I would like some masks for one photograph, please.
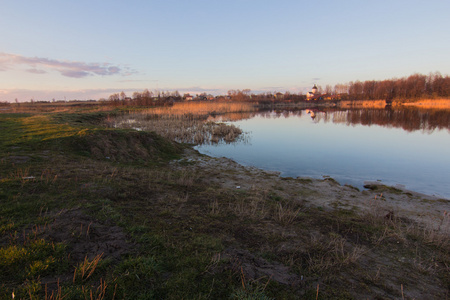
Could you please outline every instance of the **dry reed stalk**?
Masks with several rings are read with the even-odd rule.
[[[276,216],[275,214],[276,219],[280,224],[284,225],[288,225],[294,222],[301,208],[299,208],[296,210],[291,207],[287,206],[283,207],[284,206],[280,202],[276,208]]]
[[[432,223],[428,223],[422,230],[422,235],[427,243],[433,244],[439,247],[446,248],[450,245],[450,212],[444,211],[443,215],[439,223],[436,226]]]
[[[62,293],[62,289],[60,285],[59,279],[58,277],[57,284],[57,289],[55,292],[54,289],[50,295],[48,294],[48,290],[47,283],[45,286],[45,300],[60,300],[64,299],[67,295],[68,294],[64,295]]]
[[[311,240],[314,250],[313,256],[308,252],[308,263],[310,270],[320,272],[329,270],[333,268],[338,268],[347,265],[356,263],[366,251],[364,247],[357,245],[352,245],[351,250],[346,250],[350,247],[348,245],[346,248],[347,240],[340,236],[335,236],[328,242],[321,241],[313,235]]]
[[[211,202],[210,207],[211,209],[210,214],[213,215],[218,215],[220,212],[219,204],[217,200],[213,200],[215,201]]]
[[[85,259],[82,263],[80,263],[78,267],[75,268],[73,278],[73,282],[75,282],[78,273],[79,276],[80,274],[81,280],[85,280],[89,278],[94,272],[98,265],[103,255],[103,253],[99,254],[99,255],[95,256],[93,260],[89,261],[86,256]]]
[[[154,108],[147,110],[147,112],[157,114],[168,114],[181,115],[189,112],[196,115],[223,114],[227,113],[244,112],[255,111],[255,106],[249,103],[225,102],[182,102],[180,103],[176,103],[171,107],[160,107]]]
[[[216,109],[224,113],[235,110],[238,111],[247,107],[242,104],[209,103],[205,104],[200,103],[195,105],[189,104],[180,104],[168,109],[168,107],[151,109],[143,113],[134,113],[127,115],[118,117],[109,121],[109,126],[115,127],[149,131],[153,131],[169,139],[179,142],[201,144],[217,143],[223,141],[228,143],[233,141],[242,134],[242,130],[231,124],[217,123],[206,121],[209,115],[211,109]]]
[[[267,213],[267,209],[266,209],[264,201],[261,200],[256,198],[249,198],[237,202],[233,205],[234,204],[230,204],[230,206],[236,215],[240,216],[241,217],[246,217],[254,219],[263,219],[266,217]]]

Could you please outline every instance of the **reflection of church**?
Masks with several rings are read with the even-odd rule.
[[[308,114],[310,114],[311,118],[314,120],[316,116],[314,111],[309,109],[307,109],[304,111]]]
[[[316,85],[314,84],[313,88],[312,88],[311,92],[307,92],[306,97],[307,100],[316,100],[320,98],[321,96],[321,95],[318,91],[318,89]]]

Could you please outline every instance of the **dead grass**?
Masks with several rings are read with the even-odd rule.
[[[218,115],[231,113],[244,112],[255,111],[256,109],[253,104],[248,103],[226,102],[219,102],[215,101],[213,102],[186,102],[176,103],[170,107],[159,107],[152,109],[147,110],[146,113],[150,114],[163,115],[185,115],[186,113],[190,113],[194,115],[205,116],[214,115]]]
[[[179,115],[151,115],[139,113],[134,113],[129,115],[119,117],[112,122],[110,126],[117,128],[135,129],[141,131],[152,131],[164,137],[177,142],[196,144],[207,144],[224,142],[228,143],[232,142],[242,134],[242,130],[231,124],[208,122],[202,117],[189,114]]]
[[[446,110],[450,109],[450,99],[422,99],[420,100],[410,102],[402,101],[395,101],[394,100],[393,105],[400,106],[415,107],[427,109],[433,109]]]
[[[346,239],[339,235],[331,233],[329,237],[318,237],[312,234],[310,242],[312,248],[308,253],[308,259],[307,261],[309,270],[314,273],[322,273],[340,269],[341,268],[348,265],[357,263],[360,258],[368,251],[364,246],[350,244]]]
[[[118,117],[114,119],[107,120],[109,126],[117,128],[128,128],[146,131],[153,131],[167,138],[178,142],[198,144],[207,144],[224,142],[229,143],[234,141],[242,134],[242,130],[231,124],[219,123],[207,121],[210,116],[214,116],[235,112],[250,111],[255,109],[250,104],[246,103],[199,102],[188,103],[177,103],[171,107],[159,107]]]
[[[450,212],[444,211],[440,221],[436,226],[432,223],[426,224],[423,228],[421,233],[426,242],[435,245],[444,249],[450,247]],[[420,228],[415,230],[420,232]]]
[[[297,209],[296,209],[291,205],[283,205],[282,203],[278,203],[276,207],[275,218],[281,225],[289,225],[293,223],[297,217],[301,209],[301,207]]]
[[[260,220],[265,218],[269,215],[269,211],[266,205],[265,201],[255,198],[249,198],[245,199],[239,200],[234,203],[230,205],[231,210],[238,216],[242,218],[249,218],[255,220]]]
[[[443,249],[450,247],[450,212],[444,211],[438,222],[432,221],[421,224],[408,220],[403,219],[398,217],[398,212],[394,209],[387,207],[383,194],[377,194],[374,198],[369,200],[368,203],[369,210],[362,213],[362,217],[369,223],[382,229],[379,235],[374,236],[375,242],[377,245],[381,244],[388,239],[394,239],[403,243],[407,241],[409,235],[414,235],[419,237],[427,243]]]

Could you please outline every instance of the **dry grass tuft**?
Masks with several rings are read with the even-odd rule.
[[[280,224],[285,226],[293,223],[297,217],[299,213],[301,208],[296,209],[291,206],[287,205],[284,206],[280,203],[279,202],[276,208],[275,219],[275,220],[279,222]]]
[[[73,280],[74,284],[78,278],[82,281],[84,281],[91,277],[98,265],[101,260],[101,258],[103,255],[103,253],[100,254],[95,256],[92,260],[88,260],[86,256],[84,260],[84,261],[77,266],[74,271]]]
[[[234,213],[239,216],[254,219],[263,219],[267,216],[269,212],[263,200],[255,198],[246,199],[240,200],[235,203],[230,205]]]
[[[310,271],[315,272],[322,272],[329,271],[333,269],[338,269],[344,266],[356,263],[367,251],[363,246],[350,244],[346,239],[339,235],[331,234],[329,239],[320,239],[315,236],[311,236],[311,243],[313,250],[308,252],[308,261],[307,261]]]
[[[224,142],[229,143],[233,142],[242,134],[242,130],[231,124],[219,123],[208,121],[208,116],[249,110],[253,108],[247,104],[241,103],[178,103],[171,107],[160,107],[140,112],[122,116],[107,121],[108,125],[112,127],[133,129],[147,131],[153,131],[167,138],[178,142],[198,144],[207,144]]]

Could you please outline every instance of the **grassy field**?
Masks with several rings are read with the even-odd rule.
[[[189,146],[174,142],[153,132],[106,127],[106,121],[124,113],[119,111],[72,109],[66,110],[0,114],[0,299],[361,299],[406,298],[406,290],[418,282],[427,298],[444,299],[449,296],[449,240],[438,230],[423,230],[406,220],[379,214],[360,214],[352,210],[325,210],[321,207],[310,207],[281,196],[282,189],[253,189],[247,191],[227,188],[209,181],[211,176],[182,156]],[[377,270],[372,266],[381,260],[384,265]],[[174,159],[179,167],[173,168]]]

